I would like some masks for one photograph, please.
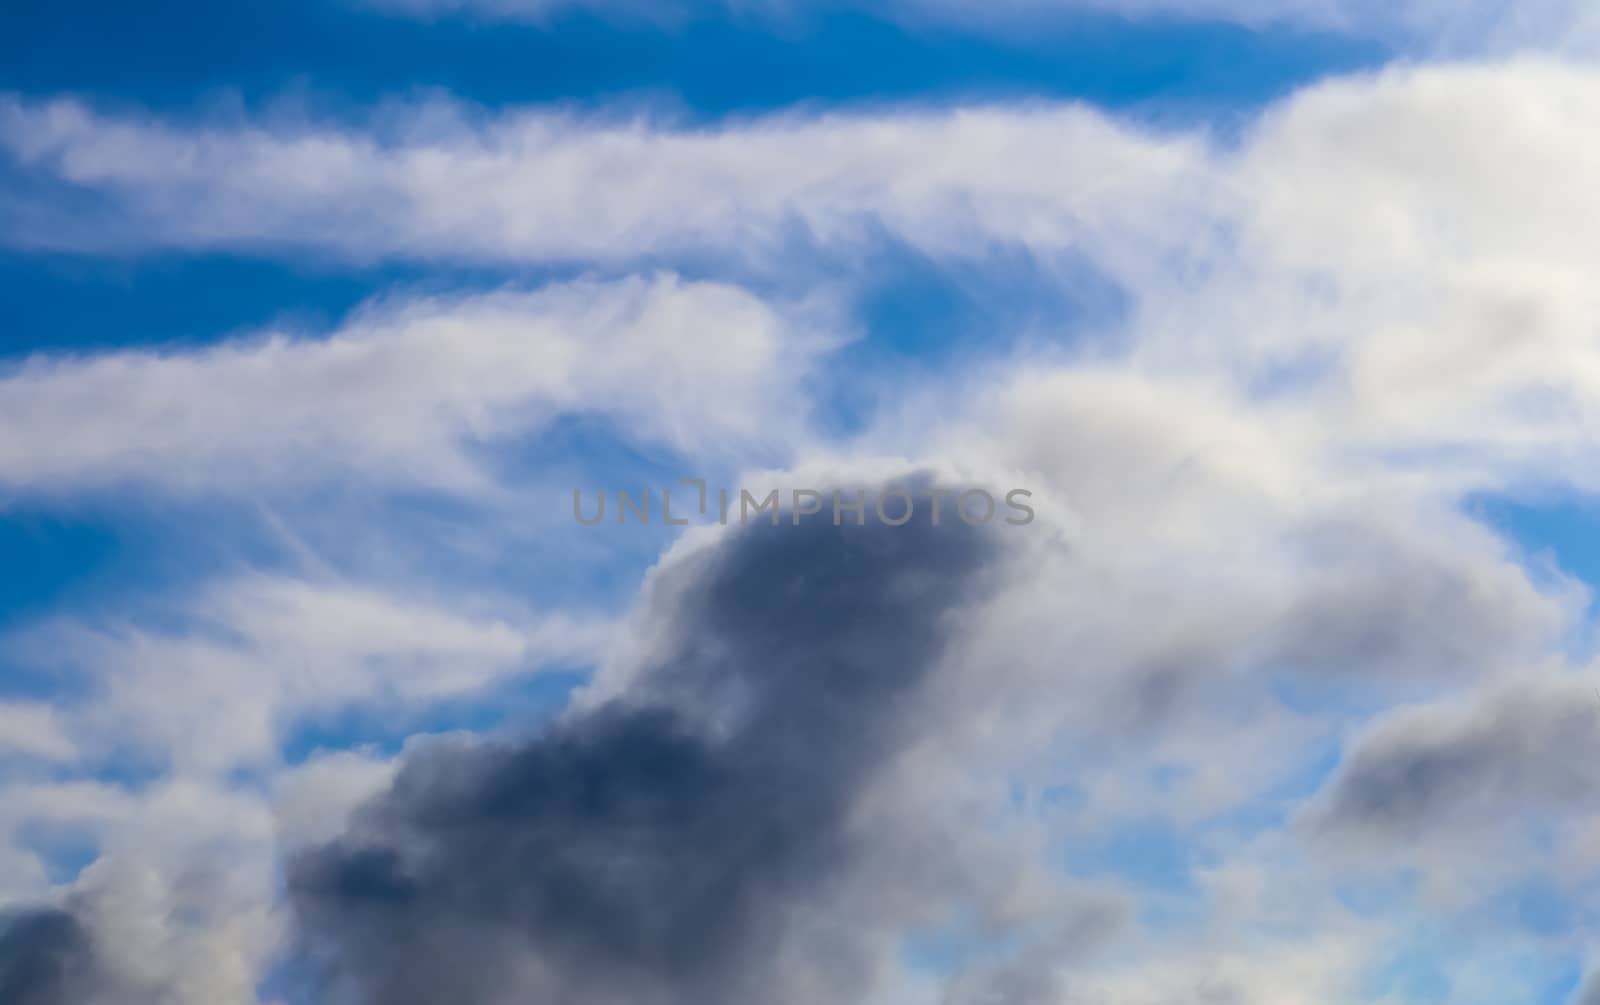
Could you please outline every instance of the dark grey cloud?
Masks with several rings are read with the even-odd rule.
[[[79,1005],[92,995],[95,982],[92,945],[87,929],[71,911],[43,906],[0,917],[0,1003],[7,1005]]]
[[[957,619],[985,596],[1002,558],[998,532],[947,522],[834,527],[826,515],[793,525],[747,527],[661,571],[647,605],[670,631],[621,696],[573,714],[544,734],[522,743],[438,743],[409,756],[391,789],[361,811],[345,836],[291,860],[290,889],[306,952],[324,968],[328,1001],[399,1005],[461,1001],[553,1005],[849,1001],[857,999],[874,980],[873,923],[850,892],[877,837],[860,812],[876,778],[918,733],[918,706]]]
[[[1466,823],[1503,821],[1529,807],[1595,805],[1600,792],[1600,702],[1587,688],[1539,686],[1535,680],[1524,690],[1494,693],[1469,710],[1433,707],[1408,711],[1381,724],[1357,743],[1313,815],[1322,828],[1408,839]]]

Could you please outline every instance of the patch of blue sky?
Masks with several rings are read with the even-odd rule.
[[[1241,841],[1288,826],[1311,798],[1321,791],[1337,772],[1342,756],[1339,742],[1331,736],[1318,743],[1314,742],[1282,755],[1295,761],[1293,768],[1282,781],[1244,803],[1227,810],[1204,822],[1203,827],[1207,835],[1226,834],[1229,841]]]
[[[0,633],[19,623],[51,612],[67,593],[82,589],[92,577],[117,561],[123,543],[111,521],[63,510],[58,506],[13,505],[0,504]],[[4,682],[0,673],[0,689]]]
[[[565,414],[535,434],[486,447],[477,453],[501,484],[514,487],[521,510],[500,516],[527,529],[512,526],[496,540],[499,551],[470,571],[478,582],[512,589],[531,603],[587,607],[616,611],[632,597],[644,573],[686,528],[666,521],[666,497],[670,493],[673,520],[688,520],[693,527],[718,520],[718,491],[725,488],[733,501],[730,520],[737,520],[738,490],[747,488],[756,495],[787,486],[739,485],[739,466],[732,460],[689,459],[664,446],[650,442],[648,429],[628,435],[607,417],[591,414]],[[706,481],[707,513],[699,513],[699,487],[683,483],[687,478]],[[799,423],[804,417],[776,414],[762,418],[773,423]],[[634,507],[622,510],[618,493],[627,493]],[[574,492],[582,519],[599,523],[580,523],[574,508]]]
[[[1368,918],[1379,918],[1402,911],[1416,895],[1419,879],[1415,871],[1408,868],[1384,868],[1381,863],[1377,863],[1364,874],[1343,880],[1335,890],[1335,897],[1342,906],[1356,915]]]
[[[902,26],[844,5],[822,5],[778,20],[738,12],[733,4],[707,3],[674,25],[617,19],[579,10],[554,13],[540,24],[488,23],[470,17],[423,20],[396,19],[348,0],[313,0],[297,4],[174,2],[152,6],[104,0],[61,0],[23,6],[6,15],[11,28],[0,34],[0,88],[35,93],[69,91],[152,107],[196,111],[226,92],[248,107],[298,88],[321,104],[356,112],[380,97],[433,88],[479,104],[612,101],[666,95],[695,115],[715,116],[812,103],[1055,95],[1119,107],[1156,103],[1229,107],[1259,103],[1324,75],[1377,64],[1389,54],[1372,43],[1285,27],[1254,30],[1226,23],[1168,18],[1129,20],[1094,11],[1063,11],[1005,37],[926,25]]]
[[[1280,666],[1267,676],[1266,684],[1274,700],[1293,713],[1317,719],[1332,726],[1346,726],[1368,720],[1394,705],[1420,701],[1432,694],[1434,685],[1423,674],[1412,677],[1368,675],[1359,679],[1359,686],[1354,686],[1350,674],[1331,673],[1326,670],[1307,670],[1293,666]]]
[[[1549,589],[1561,575],[1581,582],[1590,594],[1584,623],[1567,642],[1568,656],[1581,663],[1593,657],[1600,648],[1600,605],[1600,499],[1566,492],[1534,491],[1513,494],[1482,494],[1465,501],[1464,510],[1515,544],[1533,583]]]
[[[90,615],[111,610],[157,629],[182,629],[182,616],[170,612],[162,598],[236,571],[270,573],[291,568],[281,542],[261,530],[257,511],[243,500],[202,501],[140,490],[136,484],[118,484],[75,492],[70,504],[53,494],[19,496],[0,504],[0,577],[0,631],[17,628],[47,613],[53,616]]]
[[[1551,567],[1580,580],[1592,591],[1600,591],[1600,499],[1566,493],[1538,492],[1509,495],[1479,495],[1467,501],[1467,511],[1516,543],[1525,555],[1534,560],[1529,567],[1536,579],[1546,576]]]
[[[1506,1000],[1527,1001],[1536,1005],[1572,1005],[1572,996],[1582,980],[1581,964],[1577,955],[1569,949],[1497,951],[1489,949],[1490,963],[1473,967],[1474,986],[1468,987],[1461,981],[1456,999],[1468,1005],[1497,1005]],[[1426,1003],[1441,1000],[1436,998],[1418,998],[1419,1002]],[[1509,996],[1500,989],[1515,989]]]
[[[1204,852],[1194,837],[1169,819],[1153,817],[1144,819],[1118,821],[1101,833],[1070,840],[1065,855],[1068,870],[1074,875],[1086,878],[1118,878],[1141,890],[1161,894],[1192,894],[1196,891],[1194,869],[1204,863]],[[1159,898],[1145,901],[1146,906],[1154,906]]]
[[[270,963],[266,973],[256,988],[258,1000],[289,1005],[313,1005],[325,990],[326,976],[319,968],[308,960],[283,957]]]
[[[41,864],[49,881],[53,884],[70,883],[100,856],[101,846],[93,832],[93,825],[81,822],[62,822],[28,821],[15,832],[15,840],[18,848],[35,856]]]
[[[936,380],[952,373],[971,374],[1017,355],[1061,359],[1104,340],[1130,312],[1127,294],[1090,262],[1065,254],[1045,261],[1021,247],[991,247],[968,259],[936,259],[880,233],[868,253],[870,281],[855,281],[849,309],[860,336],[821,361],[820,377],[814,382],[815,424],[823,432],[845,437],[866,427],[876,414],[877,397],[871,390],[882,374],[892,374],[896,381]]]
[[[1536,974],[1536,982],[1542,980],[1542,984],[1531,998],[1533,1005],[1572,1005],[1573,999],[1583,981],[1585,971],[1582,962],[1575,954],[1551,968],[1546,969],[1541,978]]]
[[[1019,940],[1014,934],[984,930],[981,922],[968,911],[958,911],[942,924],[930,927],[902,940],[901,959],[910,971],[924,975],[947,978],[955,976],[981,962],[995,960],[1015,951]]]
[[[1437,947],[1430,944],[1431,940],[1419,940],[1414,944],[1396,948],[1366,977],[1366,993],[1370,999],[1408,1003],[1440,1002],[1451,1001],[1455,989]]]
[[[1363,989],[1369,1000],[1424,1005],[1447,1001],[1464,1005],[1497,1005],[1508,1000],[1544,1005],[1567,1005],[1582,979],[1582,964],[1572,950],[1565,948],[1546,949],[1500,940],[1469,945],[1452,932],[1421,929],[1390,947],[1389,952],[1364,976]]]
[[[147,347],[165,352],[190,351],[227,338],[276,331],[315,339],[332,331],[359,305],[378,296],[463,295],[511,286],[525,290],[574,275],[575,270],[555,267],[503,269],[440,264],[386,263],[382,265],[323,260],[311,255],[253,257],[229,254],[183,254],[171,252],[101,256],[0,250],[0,299],[7,307],[0,329],[0,371],[35,353],[83,353]]]
[[[1028,339],[1044,347],[1057,346],[1075,332],[1109,327],[1127,316],[1131,305],[1125,292],[1088,261],[1064,255],[1045,262],[1021,247],[986,248],[982,257],[963,260],[939,260],[887,239],[873,261],[874,282],[863,289],[856,309],[866,330],[874,335],[870,347],[876,354],[935,368],[950,362],[950,354],[981,347],[988,355],[1010,349],[1003,339]]]
[[[1548,938],[1555,938],[1575,934],[1578,930],[1579,907],[1572,899],[1570,890],[1563,889],[1547,876],[1537,876],[1523,880],[1497,898],[1493,910],[1530,935]]]

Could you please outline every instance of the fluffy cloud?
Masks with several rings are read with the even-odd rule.
[[[167,781],[137,795],[115,791],[75,792],[51,785],[9,786],[4,817],[27,816],[38,820],[42,811],[95,817],[103,831],[103,855],[65,890],[42,899],[17,897],[11,903],[33,903],[0,920],[0,987],[8,1003],[16,999],[34,1005],[245,1005],[256,1001],[255,987],[278,933],[272,907],[271,816],[259,800],[212,786]]]

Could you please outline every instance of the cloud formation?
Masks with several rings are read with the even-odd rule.
[[[1004,555],[992,533],[954,523],[856,527],[813,518],[796,527],[752,525],[668,565],[654,578],[646,618],[665,620],[670,639],[615,697],[575,711],[548,733],[521,743],[443,743],[411,754],[390,790],[360,812],[351,833],[292,862],[289,883],[308,952],[327,963],[335,1000],[392,1005],[446,1001],[708,1003],[862,1000],[872,990],[898,905],[942,891],[894,889],[888,879],[860,868],[878,836],[862,810],[878,777],[917,737],[919,703],[957,619],[980,600]]]
[[[1548,825],[1552,811],[1592,812],[1600,806],[1600,699],[1588,687],[1529,677],[1514,688],[1504,686],[1460,707],[1447,704],[1398,711],[1373,727],[1350,751],[1338,777],[1329,786],[1315,819],[1324,828],[1400,843],[1515,825],[1521,814],[1534,813]]]
[[[613,281],[577,280],[530,291],[380,299],[363,307],[336,332],[320,337],[275,332],[228,340],[191,352],[121,351],[84,358],[40,356],[0,369],[0,487],[17,491],[95,487],[139,481],[186,493],[256,489],[355,471],[372,481],[471,490],[487,484],[470,447],[541,429],[560,415],[585,414],[614,419],[648,442],[699,452],[736,454],[770,441],[775,429],[763,416],[800,412],[796,391],[810,356],[826,344],[806,308],[786,313],[735,287],[662,275]],[[47,442],[27,432],[43,426],[54,431]]]
[[[117,507],[129,485],[180,513],[170,541],[204,568],[137,580],[138,601],[57,612],[0,639],[0,657],[55,691],[0,700],[0,897],[33,908],[0,941],[16,992],[169,1005],[255,1005],[280,936],[283,850],[301,962],[322,968],[312,1005],[502,1000],[1037,1005],[1210,1001],[1294,1005],[1405,1000],[1393,954],[1448,916],[1456,942],[1411,954],[1438,969],[1452,1005],[1526,1000],[1530,969],[1572,974],[1600,861],[1589,597],[1579,582],[1476,517],[1468,500],[1600,489],[1595,264],[1600,76],[1583,63],[1523,58],[1391,69],[1316,83],[1251,117],[1174,125],[1059,101],[823,108],[695,123],[628,110],[474,109],[427,98],[344,119],[146,114],[88,97],[0,99],[0,170],[29,184],[0,193],[0,240],[27,252],[230,254],[333,269],[383,290],[395,262],[444,274],[376,297],[326,334],[263,325],[207,343],[17,358],[0,369],[0,505]],[[666,538],[571,526],[567,493],[547,508],[526,481],[602,469],[611,489],[716,469],[751,486],[929,463],[961,479],[1029,486],[1042,518],[1007,546],[959,524],[687,531],[655,574],[627,631],[577,611],[601,592],[627,597]],[[1084,321],[1022,303],[1030,330],[975,333],[947,358],[912,311],[852,303],[897,282],[898,255],[966,283],[1025,264],[1024,293],[1059,295],[1085,267],[1117,289],[1118,311]],[[425,735],[456,724],[454,702],[495,689],[494,726],[537,703],[510,692],[547,666],[600,674],[557,724],[521,739]],[[1175,3],[1118,9],[1430,21],[1462,12],[1485,37],[1504,28],[1477,5]],[[331,709],[388,712],[384,747],[311,753],[303,728]],[[818,366],[882,392],[846,434],[821,435]],[[1559,889],[1562,917],[1529,924],[1520,897],[1537,881]],[[1561,29],[1532,4],[1533,37]],[[86,848],[100,861],[66,884]]]

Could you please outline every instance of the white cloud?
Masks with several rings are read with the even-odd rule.
[[[639,440],[704,454],[733,453],[792,437],[801,408],[795,390],[820,339],[803,310],[787,316],[737,288],[662,276],[606,282],[581,280],[532,291],[380,300],[360,310],[333,334],[321,337],[268,333],[185,351],[126,350],[84,357],[38,356],[0,375],[0,484],[14,490],[69,489],[142,481],[185,492],[300,484],[341,473],[385,484],[417,484],[467,490],[488,485],[470,449],[536,431],[561,414],[590,414],[614,419]]]
[[[255,987],[281,933],[282,921],[274,905],[270,814],[261,799],[212,785],[169,779],[136,793],[105,786],[42,784],[9,787],[0,823],[57,819],[75,803],[81,810],[68,816],[90,827],[104,854],[61,891],[61,899],[92,933],[96,983],[105,987],[89,997],[97,1005],[132,1001],[179,1005],[254,1005]]]
[[[381,791],[392,779],[396,762],[365,751],[353,750],[335,750],[321,753],[281,773],[273,782],[273,812],[282,846],[291,850],[334,839],[345,830],[352,810]]]
[[[977,257],[1010,242],[1049,258],[1070,251],[1127,290],[1134,314],[1109,343],[1146,371],[1220,373],[1306,442],[1319,442],[1357,472],[1427,457],[1430,477],[1462,490],[1530,478],[1593,482],[1600,379],[1592,338],[1594,253],[1581,237],[1600,222],[1600,202],[1583,183],[1600,114],[1600,72],[1551,61],[1523,60],[1499,64],[1410,68],[1316,85],[1275,105],[1233,145],[1203,134],[1160,135],[1071,104],[770,118],[705,129],[518,111],[476,120],[434,105],[394,114],[382,130],[356,134],[321,128],[190,128],[101,115],[73,101],[6,104],[0,140],[34,168],[106,194],[138,224],[141,245],[271,250],[289,246],[348,256],[619,263],[662,255],[713,254],[805,284],[805,256],[792,253],[797,227],[835,256],[864,253],[878,225],[936,256]],[[358,463],[422,448],[437,467],[462,467],[449,435],[505,428],[532,394],[556,408],[597,400],[639,422],[664,414],[695,416],[701,449],[722,436],[753,433],[736,418],[776,386],[782,323],[736,295],[686,287],[683,303],[720,320],[717,351],[667,353],[672,369],[729,365],[642,409],[624,405],[658,372],[660,358],[638,351],[639,367],[603,380],[599,354],[565,384],[508,358],[522,343],[504,334],[437,360],[449,314],[377,338],[370,325],[315,352],[301,343],[218,350],[211,369],[254,390],[247,366],[284,357],[263,379],[305,379],[333,404],[257,418],[260,439],[338,440],[343,425]],[[163,392],[143,358],[112,357],[65,369],[47,363],[8,396],[45,412],[96,391],[157,401]],[[441,367],[451,383],[368,380],[359,393],[324,373],[345,351],[370,353],[372,365]],[[60,478],[51,466],[117,468],[117,457],[80,455],[65,415],[65,451],[11,444],[12,464]],[[371,412],[362,394],[419,396],[398,420],[364,424],[347,411]],[[749,396],[711,416],[695,411],[731,375]],[[183,415],[151,429],[156,448],[196,424]],[[575,310],[560,322],[599,330],[610,318]],[[723,341],[748,328],[772,334],[736,342],[744,351],[727,354]],[[455,309],[489,311],[498,329],[504,312],[493,303]],[[205,456],[204,444],[182,442],[169,449]],[[133,428],[163,413],[152,403]]]
[[[107,979],[121,990],[115,997],[95,1002],[138,1000],[174,1005],[254,1005],[260,973],[274,940],[278,923],[256,890],[240,891],[239,876],[230,870],[247,863],[212,861],[169,873],[139,858],[112,857],[99,861],[84,874],[75,895],[81,916],[92,932],[97,963],[108,970]],[[249,865],[259,865],[265,857],[257,855]]]
[[[0,146],[32,169],[111,196],[131,229],[100,218],[93,233],[58,220],[51,228],[11,229],[13,243],[44,245],[108,242],[152,246],[263,248],[306,247],[341,256],[474,261],[633,261],[649,255],[710,249],[785,270],[793,266],[784,246],[799,226],[830,246],[862,238],[875,218],[917,243],[948,253],[975,252],[996,239],[1052,248],[1117,237],[1133,224],[1128,213],[1143,202],[1141,235],[1147,241],[1196,211],[1182,190],[1204,153],[1199,143],[1130,131],[1083,107],[992,108],[812,118],[782,115],[719,129],[689,129],[645,119],[590,119],[543,111],[506,112],[485,121],[451,105],[433,104],[398,110],[374,130],[354,134],[319,126],[186,128],[143,119],[107,116],[69,98],[39,103],[12,98],[0,105]]]
[[[15,754],[52,761],[70,761],[76,756],[76,747],[64,731],[55,710],[49,704],[29,702],[0,702],[0,758]]]

